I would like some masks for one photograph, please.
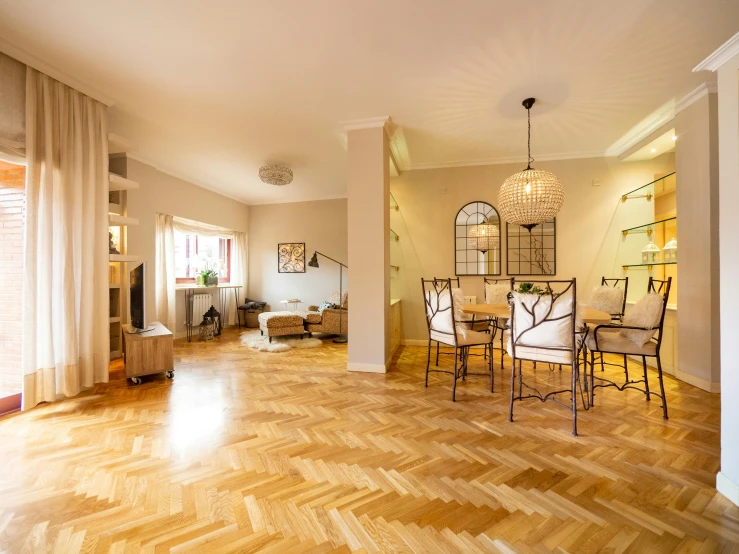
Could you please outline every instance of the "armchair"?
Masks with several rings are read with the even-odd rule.
[[[308,310],[304,316],[306,324],[306,330],[310,333],[320,333],[344,336],[348,335],[348,292],[344,292],[343,301],[340,308],[326,308],[322,312],[318,312],[318,306],[313,305],[308,306]],[[338,300],[338,294],[333,294],[331,300],[336,296]],[[334,304],[339,305],[337,300]]]

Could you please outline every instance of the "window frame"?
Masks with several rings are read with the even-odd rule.
[[[219,240],[224,240],[226,245],[225,260],[225,264],[228,270],[228,277],[225,278],[219,277],[219,283],[230,283],[231,269],[231,259],[232,239],[228,238],[219,238]],[[195,276],[191,277],[175,277],[176,284],[194,284],[196,280]],[[193,255],[198,256],[198,244],[199,234],[190,234],[182,233],[188,236],[194,237],[195,250]],[[189,251],[192,242],[188,241],[187,246]]]

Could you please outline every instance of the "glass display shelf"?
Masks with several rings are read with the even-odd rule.
[[[649,202],[654,196],[654,192],[647,192],[644,194],[638,195],[634,194],[645,188],[655,184],[675,174],[677,172],[673,172],[651,182],[641,186],[633,190],[622,195],[621,200],[623,203],[630,199],[639,198],[646,198]]]
[[[399,236],[391,227],[390,229],[391,237],[396,241],[398,241],[400,237]]]
[[[390,199],[390,208],[396,211],[399,211],[399,206],[392,193],[392,192],[389,193]]]
[[[676,220],[676,216],[672,216],[674,217],[667,218],[653,222],[645,224],[622,230],[623,237],[626,237],[629,233],[637,231],[641,229],[647,229],[647,234],[651,234],[651,227],[655,225],[664,223],[669,221]]]
[[[650,263],[628,264],[622,266],[623,269],[632,268],[646,267],[650,269],[654,266],[676,265],[678,262],[654,262]]]

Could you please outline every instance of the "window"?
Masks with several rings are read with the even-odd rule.
[[[219,281],[229,282],[231,254],[231,240],[217,237],[203,236],[192,234],[187,234],[175,231],[175,274],[177,283],[185,283],[194,282],[196,276],[202,269],[211,268],[217,268]]]

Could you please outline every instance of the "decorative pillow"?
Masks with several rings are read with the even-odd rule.
[[[473,320],[472,314],[468,314],[464,313],[463,308],[464,304],[465,305],[463,289],[459,288],[452,288],[453,299],[454,303],[455,313],[455,321],[460,322]]]
[[[623,290],[619,288],[602,285],[593,288],[590,305],[591,308],[605,312],[612,315],[621,313],[623,305]]]
[[[643,296],[635,305],[627,307],[623,320],[623,326],[630,326],[643,327],[651,330],[645,331],[630,329],[624,329],[620,331],[621,335],[640,347],[647,343],[655,334],[659,325],[662,314],[663,304],[663,296],[657,293],[653,292]]]
[[[337,308],[340,304],[339,291],[335,291],[329,296],[328,302],[333,303]],[[344,309],[348,309],[348,290],[343,292],[341,295],[341,304]]]
[[[485,303],[490,304],[507,304],[508,302],[507,296],[511,289],[510,284],[499,284],[487,283],[485,286]]]
[[[328,309],[333,309],[337,308],[337,305],[331,302],[327,301],[325,301],[319,305],[318,310],[317,308],[318,313],[322,313],[323,310]]]

